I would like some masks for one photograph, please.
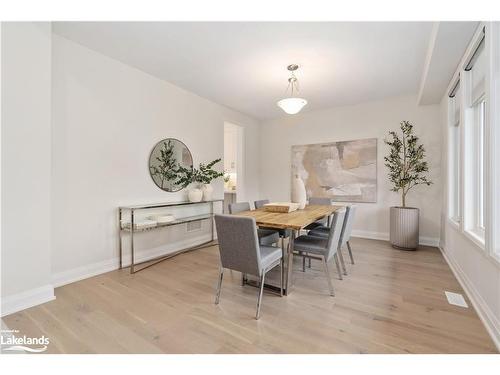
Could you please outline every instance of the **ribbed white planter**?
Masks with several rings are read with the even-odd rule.
[[[419,234],[419,209],[411,207],[390,207],[390,242],[392,246],[400,249],[411,250],[415,250],[418,248]]]

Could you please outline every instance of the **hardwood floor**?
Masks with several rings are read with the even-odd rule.
[[[414,253],[392,249],[386,242],[353,238],[352,242],[356,265],[348,265],[349,274],[343,281],[333,278],[336,297],[329,297],[327,283],[319,262],[313,261],[312,268],[303,273],[299,259],[295,258],[293,294],[282,298],[269,292],[264,295],[260,321],[254,320],[257,289],[250,286],[240,286],[240,273],[225,271],[220,305],[214,305],[214,290],[217,279],[218,253],[216,246],[180,255],[131,276],[127,270],[114,271],[55,289],[57,300],[5,317],[4,321],[10,329],[18,329],[21,335],[36,336],[44,335],[50,338],[49,353],[497,353],[495,347],[473,308],[464,308],[448,305],[444,290],[465,294],[437,248],[423,247]]]

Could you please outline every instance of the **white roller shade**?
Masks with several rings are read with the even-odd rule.
[[[487,67],[486,54],[484,51],[484,43],[481,43],[476,53],[475,60],[471,69],[471,104],[475,103],[484,95],[486,88],[485,81],[486,83],[486,75]]]
[[[452,126],[453,125],[458,126],[460,121],[460,103],[461,91],[460,84],[458,84],[457,88],[456,88],[454,96],[452,99],[453,111],[452,110],[453,116]]]

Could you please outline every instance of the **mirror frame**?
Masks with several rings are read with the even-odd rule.
[[[151,173],[151,166],[150,162],[154,151],[159,144],[165,142],[163,141],[172,140],[179,142],[187,149],[191,158],[191,166],[193,166],[194,162],[193,157],[191,151],[187,145],[179,139],[171,137],[167,137],[169,138],[164,138],[159,141],[155,143],[149,154],[149,157],[147,162],[148,164],[148,171],[151,178],[154,184],[161,190],[168,193],[173,193],[181,191],[184,188],[180,187],[179,189],[170,191],[162,188],[157,183],[154,179],[152,174]]]

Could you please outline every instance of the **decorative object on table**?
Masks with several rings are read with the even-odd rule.
[[[303,182],[299,175],[295,175],[295,176],[292,182],[292,202],[297,203],[298,203],[298,208],[303,210],[306,204],[307,198],[306,190]]]
[[[390,154],[384,157],[385,165],[389,170],[389,179],[393,186],[391,190],[395,192],[401,192],[401,206],[390,207],[390,241],[393,247],[404,249],[414,250],[418,247],[419,235],[419,209],[414,207],[406,207],[406,197],[409,191],[415,186],[424,184],[428,186],[433,183],[425,176],[428,171],[428,165],[425,159],[425,150],[422,144],[419,144],[419,138],[413,134],[413,125],[407,121],[400,122],[401,136],[394,131],[389,132],[390,139],[383,140],[390,148]]]
[[[169,223],[175,221],[175,216],[166,214],[168,215],[163,214],[165,215],[156,215],[148,217],[149,220],[153,220],[157,222],[158,224],[162,224]]]
[[[308,197],[320,197],[329,198],[333,201],[348,202],[377,202],[377,138],[367,139],[292,146],[292,176],[299,175],[304,182]]]
[[[298,80],[295,75],[295,71],[298,70],[299,66],[295,64],[287,65],[287,69],[291,75],[288,79],[288,85],[285,94],[286,95],[290,88],[290,96],[281,100],[276,103],[282,110],[288,114],[297,114],[307,104],[307,100],[296,96],[299,90]]]
[[[295,211],[299,208],[299,203],[287,202],[270,202],[272,203],[267,203],[263,205],[265,211],[283,213],[287,213]]]
[[[168,192],[175,192],[181,190],[181,186],[176,185],[175,180],[176,182],[179,167],[187,168],[191,168],[193,164],[192,156],[190,151],[184,143],[174,138],[166,138],[156,144],[151,152],[149,159],[149,168],[150,174],[155,184],[161,189]]]
[[[191,202],[199,202],[203,200],[203,192],[201,188],[197,187],[190,187],[192,188],[188,189],[188,200]]]
[[[138,230],[156,227],[157,225],[157,221],[148,219],[141,219],[139,220],[134,222],[134,230]],[[130,228],[131,224],[130,220],[126,221],[122,221],[122,228]]]
[[[213,188],[211,184],[203,184],[202,187],[203,196],[203,200],[207,201],[212,200],[213,192]]]
[[[213,187],[209,184],[215,179],[224,176],[224,173],[213,169],[214,165],[220,162],[222,158],[218,158],[205,165],[204,163],[200,163],[198,168],[191,167],[187,168],[180,166],[177,171],[178,172],[177,179],[175,182],[178,186],[187,187],[191,184],[195,184],[196,185],[188,190],[188,199],[192,202],[198,202],[202,200],[208,201],[212,200]]]

